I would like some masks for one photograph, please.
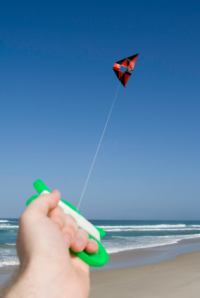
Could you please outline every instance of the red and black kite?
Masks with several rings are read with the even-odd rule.
[[[116,75],[124,87],[125,87],[131,75],[133,70],[134,70],[135,64],[138,57],[138,54],[137,54],[130,56],[114,63],[113,68],[114,71]]]

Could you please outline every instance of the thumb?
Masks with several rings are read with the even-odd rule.
[[[41,195],[27,207],[28,210],[32,212],[36,212],[38,214],[44,215],[48,215],[49,212],[56,208],[59,202],[61,196],[59,191],[57,190],[55,190],[48,194],[43,194]]]

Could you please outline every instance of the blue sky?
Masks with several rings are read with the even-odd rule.
[[[200,126],[200,58],[200,4],[196,1],[169,1],[104,1],[8,1],[1,4],[0,15],[0,134],[1,141],[0,160],[0,177],[1,181],[0,196],[0,217],[17,217],[23,209],[25,200],[33,193],[32,182],[37,178],[42,178],[52,187],[58,187],[67,199],[76,205],[109,108],[115,92],[118,82],[112,70],[113,62],[136,52],[140,54],[135,71],[126,89],[120,88],[118,100],[86,194],[81,207],[82,212],[90,218],[151,219],[198,219],[200,207],[200,140],[199,136]]]

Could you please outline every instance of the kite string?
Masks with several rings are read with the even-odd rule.
[[[95,165],[96,163],[97,158],[106,132],[109,122],[111,118],[112,114],[114,108],[118,97],[119,89],[120,85],[118,85],[116,90],[115,95],[111,104],[104,126],[98,142],[96,150],[91,163],[88,173],[85,180],[81,194],[77,205],[77,208],[80,209],[80,206],[82,202],[84,196],[88,187],[89,181]]]

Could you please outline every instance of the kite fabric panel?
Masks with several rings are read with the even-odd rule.
[[[114,63],[113,67],[113,71],[114,71],[117,77],[125,88],[131,75],[134,69],[136,61],[138,57],[138,54],[136,54],[131,56],[130,56],[118,61]]]

